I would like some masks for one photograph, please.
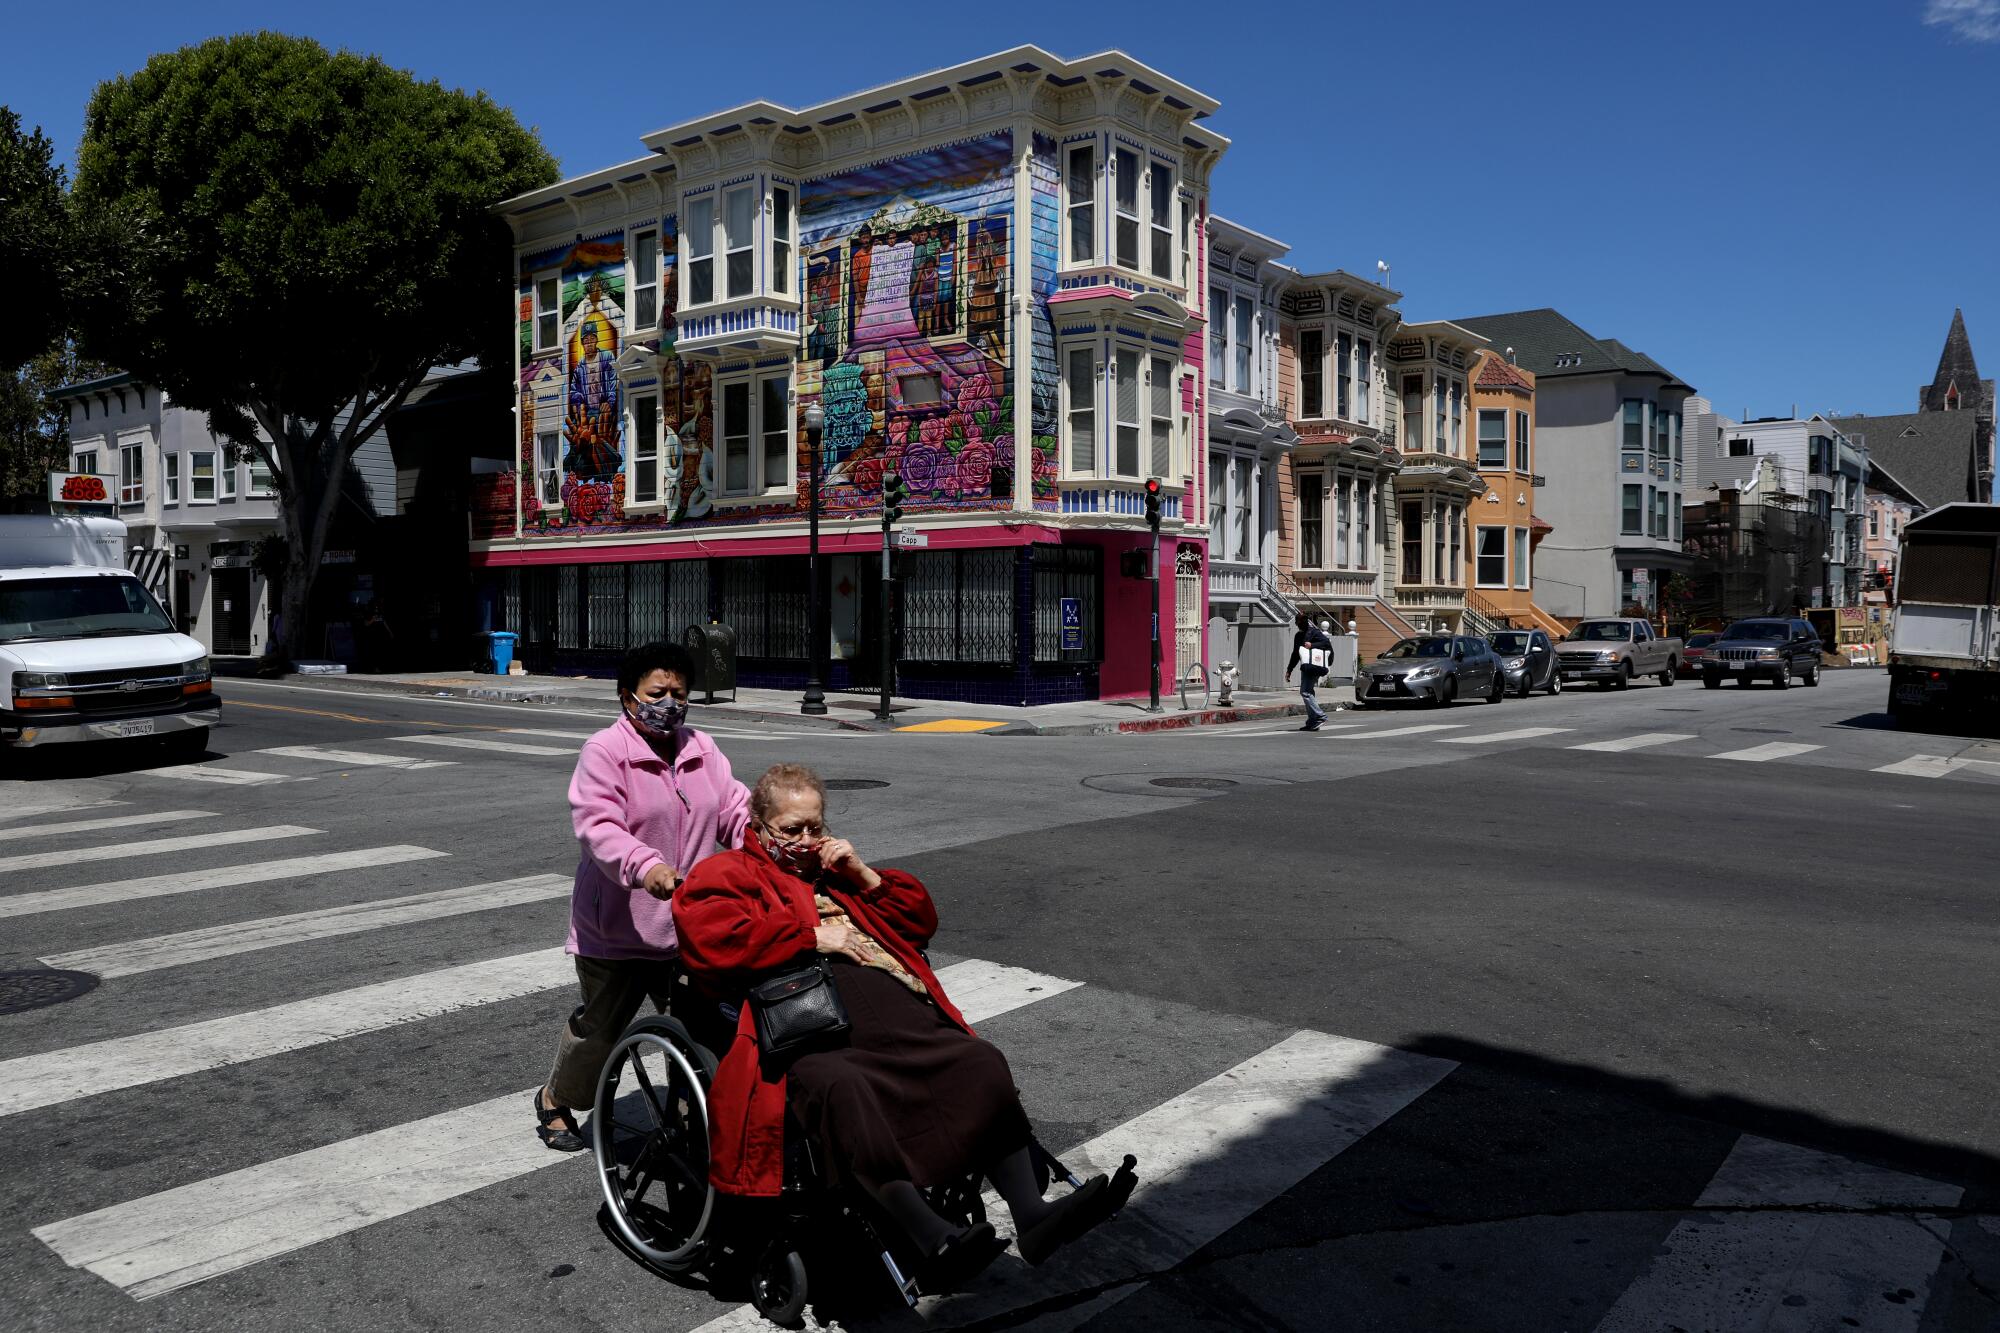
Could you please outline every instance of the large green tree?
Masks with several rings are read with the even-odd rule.
[[[332,52],[305,38],[260,33],[218,39],[153,57],[139,73],[100,85],[90,103],[72,199],[76,217],[91,220],[91,277],[76,285],[76,316],[85,352],[164,388],[182,405],[205,411],[216,434],[266,461],[274,473],[286,551],[277,653],[291,657],[351,456],[434,367],[474,359],[497,365],[508,357],[511,239],[492,204],[556,179],[556,165],[533,134],[483,94],[450,90],[360,54]]]
[[[81,359],[72,341],[62,338],[15,370],[0,371],[0,511],[40,511],[45,503],[49,472],[67,470],[71,456],[67,409],[51,397],[53,391],[67,384],[105,374],[105,368]]]
[[[7,275],[9,318],[0,321],[0,367],[16,368],[52,346],[62,329],[65,316],[65,281],[72,258],[61,168],[53,161],[52,144],[39,128],[24,134],[18,114],[0,105],[0,273]]]

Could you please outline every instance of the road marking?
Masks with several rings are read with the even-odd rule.
[[[1824,748],[1820,745],[1797,743],[1770,743],[1746,749],[1715,754],[1709,758],[1749,762],[1767,762],[1811,752]]]
[[[1549,735],[1567,733],[1574,729],[1561,727],[1531,727],[1516,730],[1468,737],[1438,738],[1438,743],[1448,743],[1476,745],[1537,738]]]
[[[1003,720],[979,719],[959,719],[947,718],[895,727],[896,732],[939,733],[974,733],[992,730],[1008,724]]]
[[[601,733],[597,731],[587,732],[537,729],[514,727],[505,727],[500,730],[500,734],[509,735],[546,737],[564,739],[588,740]]]
[[[111,800],[100,800],[55,796],[39,800],[7,801],[5,810],[0,810],[0,821],[22,819],[50,813],[66,813],[125,805],[125,801]],[[19,791],[24,784],[10,783],[0,786],[0,790],[11,792]]]
[[[1692,734],[1670,733],[1643,733],[1617,739],[1588,743],[1566,747],[1573,750],[1607,752],[1621,752],[1698,738]]]
[[[321,830],[300,826],[278,825],[142,841],[109,842],[98,846],[0,857],[0,872],[109,860],[171,852],[276,840],[292,837],[321,834]]]
[[[401,769],[418,770],[451,765],[453,761],[423,760],[408,757],[307,745],[270,748],[252,752],[258,754],[326,762],[346,767],[388,767]]]
[[[1870,770],[1877,773],[1895,774],[1929,778],[1940,778],[1969,765],[1971,761],[1943,756],[1917,755],[1895,763]]]
[[[107,883],[0,896],[0,919],[52,911],[127,902],[133,900],[354,869],[371,868],[412,861],[446,857],[448,853],[411,845],[393,845],[145,877],[115,880]]]
[[[1115,1169],[1128,1150],[1139,1158],[1139,1185],[1121,1218],[1065,1248],[1062,1263],[1041,1270],[1014,1266],[969,1292],[921,1302],[925,1322],[955,1326],[993,1320],[1047,1301],[1034,1320],[1036,1330],[1074,1328],[1142,1288],[1145,1275],[1165,1272],[1246,1219],[1422,1095],[1455,1067],[1452,1062],[1317,1032],[1300,1031],[1254,1057],[1083,1145],[1057,1153],[1080,1178]],[[695,1333],[745,1333],[768,1326],[746,1305],[701,1326]],[[1008,1212],[989,1192],[988,1217],[1002,1235],[1012,1235]],[[1092,1300],[1059,1309],[1051,1298],[1094,1289],[1104,1293]],[[898,1327],[893,1317],[856,1327]]]
[[[1438,732],[1443,730],[1462,729],[1469,724],[1455,724],[1433,723],[1398,727],[1379,731],[1370,731],[1353,739],[1366,739],[1387,738]]]
[[[165,811],[109,816],[29,827],[13,827],[0,829],[0,841],[59,835],[215,817],[214,812],[194,810],[171,810]]]
[[[280,946],[564,897],[572,892],[573,876],[542,874],[500,882],[359,903],[175,933],[48,956],[41,960],[46,967],[88,971],[105,978],[124,976]]]
[[[1916,1333],[1934,1273],[1941,1259],[1950,1222],[1927,1217],[1924,1210],[1957,1207],[1960,1188],[1744,1134],[1698,1200],[1695,1207],[1734,1210],[1678,1223],[1645,1273],[1624,1291],[1597,1328],[1597,1333],[1637,1333],[1670,1327],[1799,1330],[1849,1325],[1881,1333]]]
[[[387,739],[397,743],[413,743],[496,752],[527,755],[576,757],[576,749],[535,745],[458,735],[410,735]]]
[[[0,1117],[249,1061],[575,983],[574,965],[561,947],[555,947],[457,966],[158,1031],[138,1033],[0,1061]]]
[[[282,774],[232,769],[198,764],[183,766],[133,770],[131,776],[157,777],[231,785],[255,785],[300,780]]]
[[[534,1088],[523,1090],[35,1228],[33,1233],[72,1267],[88,1270],[139,1299],[147,1299],[498,1183],[559,1164],[591,1159],[589,1154],[552,1154],[524,1124],[524,1109]],[[1078,984],[972,959],[938,970],[939,979],[956,999],[963,977],[966,1018],[974,1023],[1074,988]],[[572,975],[564,958],[563,981]]]

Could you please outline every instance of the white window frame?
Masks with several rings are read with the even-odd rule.
[[[1255,399],[1259,394],[1259,330],[1262,319],[1259,299],[1255,293],[1239,288],[1234,291],[1229,333],[1231,342],[1231,389],[1241,395]]]
[[[660,230],[653,227],[645,227],[633,233],[627,248],[629,271],[627,289],[629,294],[629,327],[636,331],[656,328],[659,324],[663,313],[660,308]],[[640,257],[641,243],[649,239],[653,243],[652,263],[643,272]],[[640,297],[649,292],[652,298],[653,318],[649,321],[643,318],[640,309]]]
[[[215,505],[218,501],[219,487],[217,457],[214,450],[188,450],[189,464],[189,505]],[[203,478],[201,474],[203,458],[207,460],[208,474],[206,479],[209,493],[205,499],[201,494]]]
[[[1208,348],[1210,382],[1213,386],[1226,389],[1229,363],[1229,328],[1233,306],[1233,293],[1229,284],[1211,282],[1209,287],[1208,310],[1209,329]]]
[[[1101,175],[1097,142],[1092,139],[1067,143],[1063,146],[1062,171],[1063,209],[1062,267],[1090,266],[1098,263],[1096,222]],[[1079,156],[1087,159],[1085,170],[1079,177],[1075,170]],[[1075,253],[1080,239],[1085,253]]]
[[[1296,330],[1299,383],[1299,415],[1302,420],[1325,419],[1327,406],[1325,378],[1326,344],[1326,330],[1320,325],[1307,325]],[[1308,335],[1320,340],[1316,353],[1309,353],[1307,346]],[[1315,392],[1316,403],[1307,404],[1307,387],[1309,380]]]
[[[1508,421],[1509,413],[1506,408],[1475,408],[1475,464],[1479,471],[1507,471],[1509,450]],[[1484,429],[1488,419],[1498,417],[1500,429],[1498,438],[1499,460],[1491,463],[1487,462],[1486,447],[1489,442]]]
[[[245,478],[244,497],[254,499],[268,499],[276,496],[275,475],[271,469],[267,468],[261,456],[253,452],[245,464]],[[260,472],[266,480],[260,485],[258,480]]]
[[[1335,328],[1329,341],[1333,350],[1335,395],[1334,402],[1334,416],[1340,419],[1352,420],[1352,353],[1354,335],[1351,329]]]
[[[1474,526],[1474,550],[1473,554],[1475,586],[1484,589],[1506,589],[1509,585],[1508,567],[1509,561],[1509,528],[1505,525],[1481,525]],[[1484,549],[1488,534],[1494,534],[1498,541],[1499,577],[1496,581],[1487,579],[1481,565],[1492,556]]]
[[[1149,227],[1148,272],[1160,281],[1173,282],[1177,274],[1174,216],[1177,199],[1177,170],[1173,164],[1155,157],[1149,160],[1146,174],[1147,212]],[[1164,260],[1159,249],[1163,242],[1165,246]],[[1166,182],[1162,189],[1162,173]]]
[[[759,201],[755,183],[745,182],[722,191],[718,219],[718,238],[725,282],[721,300],[734,301],[753,297],[757,291],[757,266]],[[729,220],[733,201],[744,199],[746,235],[732,239],[729,233]],[[737,256],[746,257],[748,268],[741,291],[735,286]]]
[[[122,506],[143,504],[145,499],[145,458],[146,446],[144,438],[128,443],[121,440],[118,446],[120,456],[119,473],[119,502]]]
[[[1144,226],[1144,159],[1139,150],[1115,143],[1111,156],[1110,210],[1113,218],[1112,261],[1117,267],[1142,274],[1140,239]],[[1131,201],[1129,211],[1120,196],[1119,186],[1125,175],[1123,168],[1130,163],[1131,185]],[[1128,223],[1131,249],[1129,262],[1123,247],[1128,235]]]
[[[1103,441],[1101,402],[1104,366],[1095,342],[1074,341],[1063,344],[1061,355],[1063,473],[1070,478],[1098,478],[1103,465]],[[1088,424],[1091,439],[1086,466],[1077,455],[1077,428],[1080,423]],[[1081,385],[1076,377],[1079,364],[1084,367]],[[1086,386],[1082,401],[1078,401],[1080,386]]]
[[[794,186],[785,182],[773,182],[770,192],[771,226],[771,260],[769,289],[772,294],[789,298],[794,295],[797,260],[797,192]],[[785,205],[780,208],[781,196]]]
[[[563,454],[562,435],[560,431],[539,431],[535,438],[535,482],[537,499],[542,509],[560,511],[564,507],[562,498]]]
[[[1464,442],[1462,428],[1465,397],[1465,381],[1454,377],[1449,380],[1450,390],[1450,407],[1451,453],[1457,457],[1465,457]]]
[[[631,442],[625,458],[626,485],[625,512],[644,512],[661,508],[664,502],[662,484],[663,440],[659,393],[651,389],[627,395],[626,439]],[[651,404],[653,421],[649,439],[640,427],[640,403]],[[652,467],[652,498],[642,497],[642,464]]]
[[[795,413],[789,370],[743,370],[715,376],[714,395],[718,457],[714,503],[719,506],[765,503],[770,497],[791,493],[795,488],[797,471]],[[725,415],[727,390],[737,386],[745,387],[746,401],[745,443],[746,451],[745,485],[734,489],[728,483],[728,439],[731,434]],[[775,425],[765,419],[764,404],[767,383],[779,384],[782,420]],[[779,482],[766,481],[773,458],[779,459]]]
[[[533,278],[533,310],[534,326],[533,349],[538,353],[556,350],[560,346],[561,333],[562,280],[559,268],[537,272]],[[545,308],[543,301],[547,285],[553,283],[553,298],[551,304]],[[544,337],[544,322],[547,321],[548,337]]]
[[[1295,478],[1295,520],[1298,525],[1299,538],[1295,559],[1298,568],[1316,570],[1329,568],[1325,561],[1332,550],[1328,539],[1326,513],[1327,497],[1330,492],[1328,472],[1320,468],[1300,469]],[[1306,518],[1313,508],[1317,508],[1316,525],[1319,534],[1320,560],[1317,564],[1306,559]],[[1318,506],[1309,506],[1305,498],[1305,482],[1309,479],[1319,488]]]
[[[1517,409],[1513,412],[1515,436],[1513,447],[1514,471],[1523,475],[1532,474],[1531,427],[1530,414],[1524,410]]]
[[[179,506],[181,499],[180,474],[179,467],[180,455],[176,453],[163,453],[162,458],[163,503],[172,506]]]
[[[1354,475],[1345,471],[1337,471],[1332,478],[1333,512],[1333,568],[1346,569],[1351,567],[1352,551]]]
[[[1370,420],[1371,390],[1373,367],[1373,338],[1356,337],[1356,397],[1355,401],[1356,411],[1355,421],[1366,425]]]
[[[1532,588],[1532,546],[1530,529],[1524,527],[1512,527],[1511,538],[1513,571],[1512,586],[1519,591]]]
[[[1119,342],[1113,344],[1111,363],[1110,421],[1113,427],[1112,446],[1106,458],[1108,476],[1115,479],[1136,481],[1143,479],[1145,396],[1146,350],[1134,344]],[[1131,366],[1130,381],[1133,387],[1130,418],[1126,418],[1120,396],[1120,385],[1124,381],[1128,358]],[[1126,454],[1128,439],[1130,443],[1131,470],[1122,470],[1120,466]]]
[[[717,243],[719,232],[718,191],[709,190],[684,198],[680,215],[685,222],[680,234],[681,265],[680,304],[683,308],[694,309],[714,304],[720,299],[721,283],[717,281]],[[707,274],[708,296],[697,296],[697,271]]]
[[[233,502],[237,499],[239,490],[237,472],[239,466],[235,460],[233,448],[225,446],[218,450],[216,469],[217,473],[218,495],[221,500]]]
[[[1146,380],[1147,458],[1148,475],[1159,477],[1166,484],[1178,478],[1176,435],[1178,413],[1178,359],[1154,353],[1148,359]]]
[[[97,464],[98,450],[94,448],[75,452],[72,466],[72,472],[87,475],[97,475]]]

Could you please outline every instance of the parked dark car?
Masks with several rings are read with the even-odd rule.
[[[1721,637],[1717,632],[1704,632],[1692,635],[1686,639],[1683,646],[1682,665],[1690,676],[1700,674],[1701,665]]]
[[[1374,661],[1358,668],[1355,687],[1357,707],[1379,702],[1418,700],[1433,705],[1447,705],[1457,697],[1480,698],[1495,704],[1503,698],[1506,684],[1500,661],[1482,638],[1439,634],[1403,638]]]
[[[1539,688],[1553,695],[1561,693],[1562,685],[1552,640],[1544,630],[1501,630],[1488,636],[1488,645],[1500,660],[1507,691],[1525,698]]]
[[[1701,669],[1705,688],[1719,688],[1724,679],[1734,679],[1746,686],[1753,680],[1770,680],[1780,688],[1788,688],[1795,676],[1809,686],[1818,686],[1821,668],[1821,641],[1809,622],[1799,618],[1761,618],[1735,622],[1726,628],[1703,661]]]

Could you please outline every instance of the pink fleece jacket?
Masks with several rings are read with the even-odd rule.
[[[651,958],[675,955],[677,940],[670,901],[654,898],[641,887],[648,870],[664,861],[683,876],[719,847],[740,848],[748,821],[748,792],[709,735],[684,727],[680,748],[671,764],[656,752],[627,716],[617,722],[590,738],[583,746],[569,790],[574,828],[582,853],[573,888],[567,953],[600,959]]]

